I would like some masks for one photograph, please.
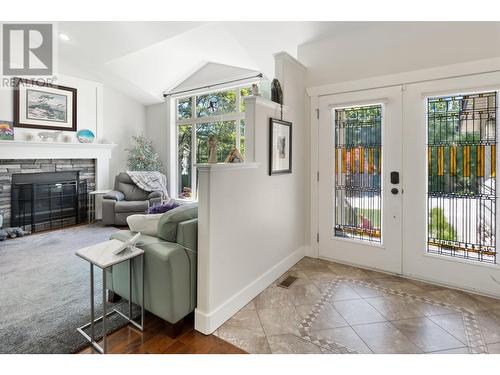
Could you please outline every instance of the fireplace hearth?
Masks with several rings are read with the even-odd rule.
[[[44,230],[59,228],[84,222],[87,218],[88,210],[87,203],[88,199],[87,184],[86,180],[80,181],[80,171],[64,171],[60,172],[48,172],[34,173],[12,174],[11,199],[11,225],[21,227],[26,230],[37,232]]]

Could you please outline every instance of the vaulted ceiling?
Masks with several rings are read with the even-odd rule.
[[[274,77],[274,68],[273,53],[284,51],[297,56],[297,47],[301,44],[329,36],[344,33],[363,25],[345,22],[152,22],[59,22],[57,32],[67,34],[69,41],[59,40],[58,49],[61,73],[80,74],[84,71],[90,77],[110,84],[144,104],[156,103],[162,101],[162,93],[175,87],[198,69],[210,62],[260,71],[270,78]]]
[[[308,83],[314,85],[442,65],[487,58],[500,55],[497,46],[500,35],[500,23],[454,22],[333,22],[60,22],[57,30],[69,36],[69,41],[59,40],[58,46],[60,73],[102,81],[118,89],[145,105],[161,102],[163,92],[171,90],[183,82],[194,85],[192,74],[209,63],[214,63],[211,68],[225,65],[260,72],[269,78],[274,78],[274,54],[283,50],[298,58],[308,69]],[[326,76],[330,82],[323,82]]]

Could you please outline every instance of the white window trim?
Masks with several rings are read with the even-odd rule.
[[[192,196],[190,200],[196,201],[198,196],[197,186],[196,159],[196,125],[205,123],[231,121],[235,121],[236,139],[236,147],[240,150],[241,140],[241,120],[245,120],[245,112],[241,111],[241,89],[247,87],[257,81],[253,81],[235,86],[220,88],[215,89],[217,90],[199,92],[173,98],[174,102],[175,130],[175,145],[171,148],[174,150],[175,170],[173,174],[173,184],[175,184],[175,194],[180,200],[179,181],[178,142],[178,128],[182,125],[195,125],[191,127],[191,137],[192,141],[191,148],[191,178],[192,188],[191,192]],[[196,97],[202,95],[224,91],[229,91],[236,90],[236,112],[210,116],[197,117],[196,104]],[[191,118],[187,119],[178,119],[178,101],[190,97],[191,97]]]

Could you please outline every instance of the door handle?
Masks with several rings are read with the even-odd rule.
[[[396,188],[392,188],[391,191],[392,194],[397,195],[399,192],[400,191]]]

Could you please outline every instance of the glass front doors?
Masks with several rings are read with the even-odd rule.
[[[319,99],[320,114],[318,140],[318,162],[320,175],[318,201],[319,256],[341,262],[405,275],[414,278],[499,296],[500,271],[497,253],[498,224],[496,167],[498,162],[497,143],[498,93],[500,89],[500,72],[458,78],[429,81],[402,86],[325,96]]]
[[[500,73],[490,73],[457,78],[432,81],[408,85],[404,93],[404,135],[403,139],[405,176],[403,210],[404,214],[403,241],[403,274],[416,278],[493,295],[500,295],[498,283],[494,280],[500,280],[497,252],[497,183],[496,179],[498,92],[500,88]]]
[[[401,127],[402,105],[400,87],[385,88],[360,92],[328,96],[320,98],[319,145],[319,171],[321,177],[319,183],[319,253],[321,257],[397,273],[401,273],[401,181],[390,178],[391,173],[399,176],[401,171]]]

